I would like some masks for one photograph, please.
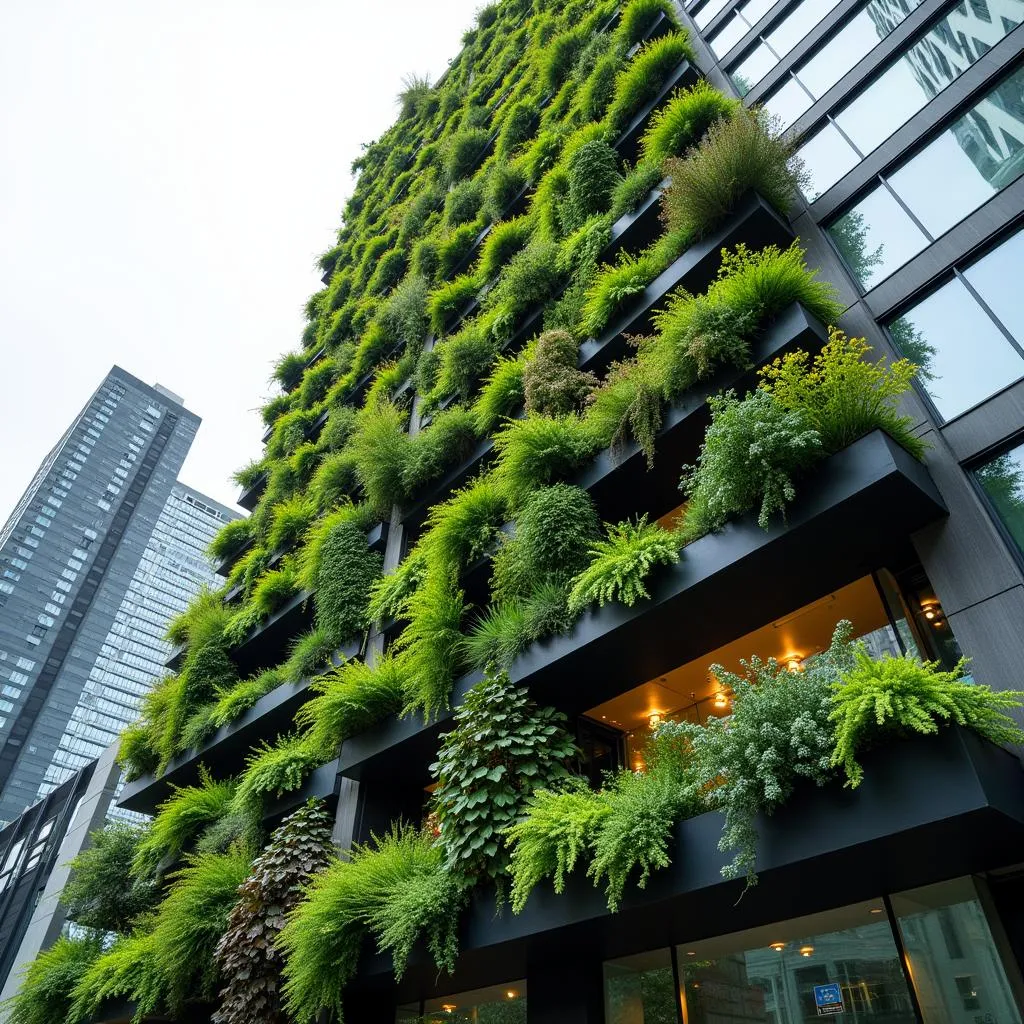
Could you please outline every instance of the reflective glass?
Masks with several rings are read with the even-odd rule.
[[[605,1024],[676,1024],[678,1017],[678,1000],[669,949],[665,948],[604,963]]]
[[[815,102],[794,76],[790,78],[766,100],[764,105],[769,115],[778,120],[780,129],[785,129],[794,123]]]
[[[919,252],[929,243],[926,237],[884,186],[879,186],[852,209],[828,228],[829,234],[853,272],[867,290]]]
[[[799,151],[808,178],[804,189],[806,197],[812,201],[821,195],[860,162],[860,156],[833,124],[827,122],[821,130],[809,138]]]
[[[1024,445],[1017,447],[990,461],[976,471],[976,476],[992,503],[997,514],[1020,550],[1024,553]]]
[[[1024,231],[1020,231],[1003,242],[999,247],[964,271],[964,276],[978,292],[984,301],[1018,342],[1024,344],[1024,305],[1021,301],[1020,287],[1021,271],[1024,266]]]
[[[719,13],[726,7],[729,0],[709,0],[702,9],[693,16],[697,27],[702,30],[706,28],[718,13]]]
[[[717,57],[721,58],[748,32],[750,27],[745,20],[735,13],[716,34],[709,41],[709,45]]]
[[[961,413],[1024,375],[1024,359],[999,330],[961,281],[955,279],[918,304],[888,327],[898,349],[919,366],[919,379],[942,416],[948,419]]]
[[[894,895],[892,903],[925,1024],[948,1024],[959,1021],[997,1022],[1001,1024],[1020,1024],[1021,1018],[983,908],[971,878],[962,878]]]
[[[737,90],[741,96],[745,96],[752,88],[776,66],[778,59],[765,44],[761,42],[731,73],[732,80]]]

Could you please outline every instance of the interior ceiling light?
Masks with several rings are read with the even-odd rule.
[[[507,990],[506,993],[506,999],[512,1000],[516,998],[517,993],[513,990]]]
[[[805,945],[801,946],[799,951],[801,956],[806,957],[810,957],[814,952],[814,947],[811,945]]]
[[[769,947],[777,952],[782,952],[786,944],[783,942],[772,942]]]
[[[714,700],[714,706],[718,708],[725,708],[729,705],[729,700],[726,694],[722,691],[718,691]]]
[[[659,711],[652,711],[647,714],[649,728],[653,730],[657,729],[662,723],[664,719],[663,713]]]
[[[797,654],[786,655],[785,662],[788,671],[793,672],[800,672],[802,668],[802,660]]]

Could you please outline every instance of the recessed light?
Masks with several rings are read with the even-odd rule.
[[[786,944],[783,942],[772,942],[769,947],[777,952],[781,952],[785,947]]]
[[[814,947],[811,945],[803,945],[799,951],[801,956],[806,957],[810,957],[814,952]]]

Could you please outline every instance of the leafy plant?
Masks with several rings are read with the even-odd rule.
[[[149,876],[134,876],[133,865],[140,842],[145,834],[145,827],[124,822],[108,822],[104,827],[90,833],[89,844],[68,865],[71,875],[59,895],[68,918],[79,926],[99,932],[127,932],[134,920],[154,907],[158,897],[157,888]]]
[[[306,569],[314,575],[316,586],[316,626],[339,647],[359,636],[369,624],[366,613],[370,589],[380,574],[382,555],[369,549],[365,533],[351,518],[326,520],[327,528],[321,531],[315,562]]]
[[[482,436],[491,433],[502,419],[512,415],[524,400],[524,381],[526,352],[514,358],[499,356],[492,366],[490,376],[486,379],[472,408],[477,433]]]
[[[480,164],[488,138],[487,130],[480,128],[468,128],[452,136],[445,145],[444,160],[444,173],[449,184],[455,184],[473,172]]]
[[[835,746],[830,764],[843,768],[848,786],[857,787],[863,779],[863,769],[857,758],[858,752],[889,734],[905,732],[936,734],[942,725],[954,723],[970,729],[997,745],[1017,745],[1024,741],[1024,731],[1004,712],[1021,707],[1024,691],[994,690],[963,678],[967,660],[962,658],[950,671],[942,671],[936,662],[923,662],[909,655],[872,659],[860,645],[853,650],[853,662],[832,685],[830,721],[836,724]]]
[[[849,338],[841,331],[830,327],[828,342],[812,362],[807,352],[797,351],[778,359],[761,371],[762,385],[784,409],[801,413],[819,434],[826,452],[838,451],[872,430],[881,428],[917,458],[923,458],[927,444],[912,432],[912,417],[897,414],[896,407],[901,396],[909,390],[916,367],[904,358],[887,365],[884,359],[872,364],[866,358],[871,349],[863,338]]]
[[[166,1005],[170,981],[163,973],[157,961],[152,930],[144,930],[118,939],[83,971],[68,994],[74,1001],[66,1018],[66,1024],[90,1024],[95,1018],[106,1000],[129,997],[136,1006],[132,1024],[141,1024],[146,1015],[157,1011]],[[154,927],[151,921],[147,927]]]
[[[672,25],[678,27],[677,17],[672,4],[666,0],[632,0],[623,7],[616,35],[621,45],[625,50],[641,41],[645,32],[651,27],[658,13],[664,13]]]
[[[412,945],[422,934],[439,969],[452,971],[457,953],[457,918],[465,899],[459,881],[443,869],[442,856],[430,837],[409,828],[395,827],[383,837],[374,836],[370,843],[353,848],[350,859],[337,861],[315,876],[298,906],[292,911],[277,943],[285,955],[284,988],[286,1011],[300,1024],[311,1024],[323,1009],[334,1013],[339,1021],[343,1020],[342,991],[356,971],[364,939],[373,935],[380,949],[391,949],[396,976],[401,977]]]
[[[299,789],[311,773],[336,755],[336,746],[320,746],[321,736],[298,733],[277,738],[274,744],[264,741],[252,750],[246,760],[246,766],[240,777],[232,805],[233,809],[245,810],[261,808],[265,796],[278,796]]]
[[[598,336],[628,299],[643,292],[650,283],[663,268],[651,252],[645,252],[636,257],[623,250],[615,265],[603,267],[588,290],[581,323],[581,330],[588,336]]]
[[[797,189],[804,181],[803,168],[794,156],[795,142],[791,137],[774,134],[767,116],[757,108],[750,110],[738,110],[730,117],[718,120],[708,127],[700,145],[681,158],[666,160],[665,169],[672,181],[663,195],[663,216],[670,231],[685,230],[694,238],[703,237],[727,218],[745,194],[754,190],[781,213],[788,212]]]
[[[594,375],[577,369],[579,346],[568,331],[545,331],[537,340],[531,358],[526,361],[522,375],[523,391],[527,412],[551,416],[557,416],[580,412],[587,398],[597,384]]]
[[[518,164],[507,161],[497,161],[491,168],[484,188],[482,212],[486,219],[496,226],[512,202],[522,191],[526,183],[526,175]]]
[[[466,274],[440,286],[429,295],[429,308],[431,327],[436,335],[443,335],[449,326],[476,296],[479,286],[475,275]]]
[[[431,766],[431,774],[437,781],[433,802],[439,829],[438,842],[450,870],[467,877],[498,877],[506,868],[506,859],[500,841],[501,832],[516,821],[532,791],[566,777],[566,764],[575,752],[575,746],[564,727],[565,717],[551,708],[538,709],[529,699],[526,689],[515,688],[504,675],[486,679],[471,689],[455,714],[455,728],[443,736],[437,761]]]
[[[437,381],[429,397],[455,395],[464,400],[469,398],[492,365],[497,355],[497,346],[493,335],[477,319],[464,326],[455,334],[439,343],[434,350],[438,355],[438,370]]]
[[[40,953],[24,971],[18,992],[2,1006],[9,1015],[5,1018],[12,1024],[55,1024],[69,1019],[73,990],[82,975],[103,952],[102,941],[97,937],[70,938],[61,936],[50,948]]]
[[[617,131],[623,130],[634,115],[645,105],[656,97],[669,73],[684,60],[696,61],[686,31],[677,31],[645,44],[628,65],[620,73],[615,82],[615,97],[606,115],[607,122]]]
[[[669,102],[654,112],[641,141],[643,159],[659,167],[669,157],[681,157],[691,147],[698,144],[710,126],[716,122],[733,116],[740,107],[740,102],[719,92],[705,80],[700,80],[691,87],[678,91]]]
[[[625,175],[616,186],[612,195],[610,217],[614,221],[625,214],[636,210],[663,178],[662,170],[658,164],[640,162]]]
[[[650,598],[645,582],[658,565],[674,565],[679,559],[680,539],[656,523],[650,523],[644,515],[636,524],[628,521],[607,526],[608,540],[598,540],[591,546],[591,564],[574,580],[569,596],[569,609],[576,613],[595,601],[601,606],[614,599],[630,607],[640,598]]]
[[[713,419],[706,433],[696,467],[685,467],[681,486],[690,496],[684,527],[689,539],[720,529],[729,518],[757,508],[759,525],[766,530],[773,515],[782,514],[795,496],[794,477],[821,457],[821,439],[804,414],[795,410],[787,410],[766,391],[760,389],[740,401],[732,391],[709,398]]]
[[[483,183],[475,178],[460,181],[448,192],[445,202],[445,218],[448,225],[453,227],[474,221],[480,212],[483,201]]]
[[[239,889],[238,900],[231,912],[227,929],[218,942],[214,953],[219,973],[224,983],[219,995],[219,1007],[210,1018],[215,1024],[285,1024],[287,1019],[282,1008],[279,990],[283,957],[276,945],[276,939],[284,925],[286,916],[298,903],[301,891],[316,873],[325,869],[336,857],[331,840],[331,818],[322,806],[311,802],[287,818],[271,837],[270,843],[253,863],[248,876]]]
[[[567,234],[577,230],[593,215],[605,212],[610,205],[612,193],[620,178],[618,153],[603,139],[596,139],[582,145],[572,156],[568,166],[568,190],[560,208],[563,230]]]
[[[531,219],[526,215],[495,224],[481,246],[475,276],[480,281],[490,281],[507,265],[512,258],[526,246],[529,241],[533,227]]]

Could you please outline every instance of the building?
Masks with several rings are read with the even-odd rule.
[[[187,607],[190,600],[204,586],[213,586],[219,580],[206,549],[221,526],[240,516],[206,496],[177,481],[172,487],[93,666],[38,789],[38,799],[95,759],[116,740],[122,729],[137,717],[141,699],[160,672],[172,648],[164,636],[169,622]]]
[[[436,90],[410,89],[407,112],[357,162],[361,174],[336,246],[322,259],[325,289],[310,305],[304,350],[281,363],[282,394],[267,407],[267,458],[247,472],[240,504],[255,511],[224,600],[251,629],[204,639],[203,654],[227,653],[241,682],[292,664],[297,640],[329,628],[339,589],[326,573],[310,593],[278,568],[309,534],[282,529],[298,511],[328,512],[344,497],[368,503],[380,520],[366,529],[366,547],[381,552],[397,596],[368,630],[333,635],[335,654],[379,668],[383,653],[395,653],[405,690],[378,713],[366,712],[372,680],[360,675],[360,713],[338,725],[334,757],[263,793],[262,823],[269,828],[313,796],[335,809],[334,841],[360,859],[400,820],[444,844],[436,810],[438,745],[497,656],[535,704],[561,712],[576,743],[580,799],[651,778],[649,738],[667,719],[700,727],[739,714],[740,696],[720,681],[756,655],[804,680],[844,619],[874,659],[899,652],[952,670],[967,655],[971,682],[1017,690],[1024,656],[1024,164],[1024,2],[1013,0],[699,0],[681,5],[504,2],[484,9]],[[755,817],[757,886],[728,875],[722,813],[705,800],[733,783],[728,771],[713,772],[688,809],[640,814],[619,849],[640,848],[667,818],[664,850],[647,877],[633,864],[616,910],[588,875],[592,844],[556,892],[549,870],[516,914],[481,873],[461,910],[456,897],[430,909],[403,972],[384,950],[382,922],[408,921],[422,887],[378,884],[358,919],[338,897],[303,948],[308,1020],[343,1002],[346,1021],[508,1024],[799,1024],[831,1015],[865,1024],[1016,1024],[1024,1006],[1024,774],[1018,753],[951,726],[927,735],[877,735],[858,788],[800,778],[786,801]],[[523,616],[569,588],[552,565],[525,561],[528,530],[563,530],[553,518],[528,522],[522,509],[563,481],[601,522],[683,524],[701,506],[679,494],[680,468],[695,464],[713,418],[705,400],[727,389],[752,390],[758,368],[795,349],[818,353],[830,337],[807,292],[740,328],[741,303],[711,309],[738,318],[723,332],[748,341],[745,357],[652,389],[627,339],[671,339],[665,317],[721,281],[722,250],[786,250],[798,239],[807,268],[837,290],[839,326],[890,359],[910,355],[923,371],[899,399],[909,427],[858,431],[800,470],[784,520],[756,514],[769,488],[686,542],[633,601],[592,599],[578,617],[540,630]],[[707,195],[729,194],[719,217],[666,232],[657,201],[682,179],[680,165],[636,167],[680,89],[704,79],[729,99],[725,124],[758,125],[735,108],[762,106],[796,139],[806,173],[791,205],[736,186],[754,163],[706,160]],[[289,732],[296,711],[316,694],[308,674],[283,678],[195,748],[181,745],[161,774],[141,764],[119,798],[122,808],[151,814],[176,787],[257,774],[304,737]],[[568,322],[576,349],[544,379],[568,406],[535,396],[522,416],[537,334]],[[572,160],[589,142],[609,144],[640,195],[620,208],[608,179]],[[582,425],[609,393],[575,371],[634,385],[616,426],[595,443]],[[431,277],[429,330],[403,309],[386,301],[408,268]],[[475,768],[454,828],[493,811],[480,782],[507,769],[498,754]],[[695,162],[707,156],[710,137],[685,126],[673,143]],[[503,202],[477,221],[473,204],[507,171]],[[449,973],[434,960],[456,914],[459,952]],[[218,992],[208,987],[178,1020],[207,1020]],[[498,864],[499,839],[481,828],[471,851]],[[710,319],[686,339],[700,355],[723,323]],[[107,1006],[95,1024],[127,1019],[127,1008]],[[777,750],[758,778],[790,766]],[[370,422],[377,445],[350,442]],[[518,568],[500,560],[520,540]],[[520,392],[508,380],[520,355]],[[354,428],[348,405],[368,410]]]
[[[0,533],[0,821],[13,820],[61,774],[46,775],[52,763],[57,769],[85,762],[67,755],[92,727],[75,711],[84,693],[119,617],[122,606],[200,423],[177,396],[160,387],[150,387],[115,365],[47,457]],[[126,710],[113,717],[122,723],[130,717]],[[194,590],[192,578],[182,576],[186,589]],[[147,679],[133,680],[141,692]]]

